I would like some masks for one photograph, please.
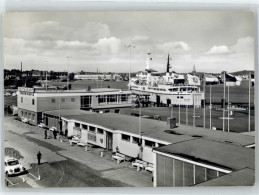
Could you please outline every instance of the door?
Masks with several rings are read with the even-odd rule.
[[[106,141],[106,146],[107,150],[112,150],[113,146],[113,134],[111,132],[107,132]]]
[[[171,99],[167,99],[167,106],[168,108],[171,103]]]
[[[160,106],[160,96],[158,95],[156,95],[156,102],[157,106]]]

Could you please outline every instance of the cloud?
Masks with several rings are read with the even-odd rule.
[[[230,53],[230,52],[227,46],[223,45],[224,46],[214,46],[207,52],[205,53],[208,54],[218,54],[216,55],[221,54],[226,54]]]
[[[158,49],[163,51],[166,52],[175,52],[186,51],[190,50],[190,48],[188,44],[182,41],[178,41],[180,42],[167,42],[160,44],[157,45],[157,47]]]
[[[237,41],[237,43],[230,47],[231,50],[236,53],[253,53],[254,51],[254,40],[253,38],[248,36],[248,37],[239,38]]]
[[[149,37],[147,36],[143,36],[137,35],[133,37],[132,40],[133,41],[139,42],[140,41],[145,41],[149,40]]]
[[[107,38],[99,39],[97,43],[92,46],[97,49],[100,53],[109,53],[114,54],[118,53],[119,50],[121,45],[121,40],[114,37],[109,37],[111,38]]]

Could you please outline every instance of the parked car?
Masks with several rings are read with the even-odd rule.
[[[38,126],[42,128],[47,128],[47,126],[43,123],[38,124]]]
[[[7,176],[16,175],[27,172],[25,167],[23,167],[19,161],[15,158],[11,157],[7,157],[6,159],[5,157],[5,173]]]

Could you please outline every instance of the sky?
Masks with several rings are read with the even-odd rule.
[[[243,11],[173,11],[169,12],[61,12],[57,13],[45,12],[9,12],[4,15],[4,68],[11,69],[19,69],[22,61],[24,71],[33,69],[40,70],[67,71],[71,72],[84,71],[93,71],[112,72],[132,72],[144,70],[147,52],[151,53],[152,60],[150,68],[165,73],[168,53],[170,55],[172,71],[185,73],[192,71],[194,64],[198,72],[211,72],[216,73],[224,70],[230,72],[244,70],[254,70],[254,17],[253,12]],[[128,45],[134,45],[131,50],[131,59]],[[67,56],[71,57],[68,62]]]

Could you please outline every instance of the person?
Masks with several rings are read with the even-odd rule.
[[[47,129],[45,129],[45,138],[43,139],[47,139]]]
[[[37,155],[38,163],[38,165],[42,164],[40,163],[42,154],[41,154],[40,150]]]
[[[54,129],[53,133],[54,139],[56,139],[57,133],[58,132]]]
[[[66,138],[68,134],[68,130],[66,128],[65,132],[65,136]]]

